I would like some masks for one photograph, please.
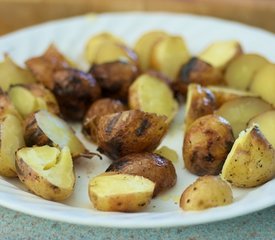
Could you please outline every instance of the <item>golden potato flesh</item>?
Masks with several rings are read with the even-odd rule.
[[[21,121],[15,116],[11,114],[1,115],[0,126],[1,131],[0,134],[0,175],[7,177],[13,177],[17,176],[16,172],[15,163],[15,153],[17,150],[25,145],[23,135],[23,129]]]
[[[181,66],[186,63],[189,59],[190,56],[188,50],[184,41],[181,37],[177,36],[168,36],[162,39],[161,39],[154,45],[151,56],[151,67],[154,69],[159,71],[163,73],[173,80],[175,80],[179,72]]]
[[[225,75],[225,80],[229,87],[242,90],[248,90],[248,88],[256,72],[263,66],[269,62],[263,57],[259,55],[255,54],[242,54],[233,60],[229,65],[226,70]]]
[[[260,98],[256,97],[242,97],[240,98],[234,99],[227,102],[222,105],[215,113],[220,116],[226,119],[231,124],[235,138],[237,138],[240,132],[245,129],[247,124],[250,119],[259,114],[272,109],[272,106]]]
[[[139,61],[139,65],[142,71],[145,71],[150,68],[150,64],[152,51],[155,44],[162,39],[168,36],[165,32],[161,31],[151,31],[144,34],[139,38],[134,47],[134,51],[137,53]]]
[[[215,175],[219,174],[221,170],[228,153],[229,153],[234,142],[234,138],[231,126],[225,119],[216,115],[207,115],[197,119],[195,122],[194,121],[188,129],[185,134],[183,146],[183,158],[185,166],[191,173],[202,176],[203,175]]]
[[[180,201],[180,206],[183,210],[188,211],[197,211],[220,206],[224,206],[233,203],[233,196],[232,191],[230,185],[219,177],[211,176],[204,176],[198,178],[195,182],[185,189],[181,196]]]
[[[242,54],[242,49],[240,43],[236,41],[232,40],[228,41],[220,41],[213,43],[206,48],[202,53],[200,53],[198,57],[202,60],[212,65],[213,66],[222,70],[230,63],[233,59]]]
[[[221,176],[233,185],[237,187],[255,187],[261,185],[275,177],[275,159],[274,150],[271,145],[264,136],[261,132],[257,125],[253,125],[253,126],[240,134],[239,138],[237,138],[232,148],[232,149],[228,155],[223,167]]]
[[[7,93],[3,92],[0,88],[0,115],[5,116],[3,115],[10,114],[11,114],[15,116],[20,120],[22,120],[22,118],[21,116],[11,101]]]
[[[129,92],[129,96],[128,100],[130,109],[137,109],[145,112],[154,113],[167,116],[169,124],[173,120],[178,110],[178,103],[174,98],[173,93],[169,86],[161,80],[152,76],[148,74],[144,74],[139,76],[130,87]]]
[[[184,125],[184,129],[187,130],[194,121],[200,117],[213,113],[216,108],[216,99],[214,94],[207,88],[201,86],[197,84],[190,84],[188,87],[186,104],[185,109]]]
[[[113,114],[105,115],[99,118],[97,130],[99,151],[114,160],[132,153],[149,152],[155,150],[160,143],[163,137],[166,133],[168,128],[167,119],[165,116],[159,116],[155,114],[151,113],[147,113],[137,110],[131,110]]]
[[[18,176],[21,181],[26,187],[37,195],[49,200],[57,201],[61,201],[67,198],[72,194],[74,187],[75,182],[75,178],[72,159],[69,148],[65,147],[61,150],[55,147],[43,146],[42,147],[22,148],[16,152],[16,167]]]
[[[166,146],[163,146],[154,151],[154,153],[155,153],[169,160],[174,163],[176,163],[178,160],[178,155],[176,151]]]
[[[148,153],[142,153],[130,154],[123,157],[115,161],[108,167],[107,172],[116,172],[120,173],[127,174],[142,176],[153,181],[156,185],[155,184],[154,196],[156,196],[159,192],[164,191],[173,187],[176,183],[177,177],[174,165],[171,161],[157,154],[146,152]]]
[[[137,176],[126,174],[106,173],[98,176],[90,180],[89,185],[89,197],[95,208],[101,211],[135,212],[139,211],[146,207],[150,202],[154,191],[155,183],[150,180],[145,178],[141,176]]]
[[[275,93],[274,95],[275,87],[275,64],[267,64],[258,70],[253,79],[249,88],[250,91],[259,95],[261,98],[275,106]]]

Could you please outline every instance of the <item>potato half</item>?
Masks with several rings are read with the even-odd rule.
[[[110,172],[102,174],[90,180],[89,185],[89,196],[91,201],[96,209],[103,211],[135,212],[141,210],[148,205],[152,197],[154,191],[155,183],[150,180],[145,178],[141,176],[137,176],[126,174],[118,174]]]
[[[169,86],[161,80],[152,76],[148,74],[144,74],[139,76],[130,87],[129,92],[129,96],[128,101],[131,109],[137,109],[146,112],[154,113],[167,116],[169,124],[173,120],[178,110],[178,103],[174,98],[173,93]]]
[[[114,160],[132,153],[149,152],[155,150],[160,143],[163,137],[166,133],[168,128],[167,119],[165,116],[159,116],[155,114],[151,113],[147,113],[137,110],[131,110],[113,114],[105,115],[99,118],[97,132],[98,130],[98,141],[99,151]]]
[[[67,198],[72,194],[74,187],[75,182],[75,178],[72,159],[69,148],[65,147],[61,150],[55,147],[45,146],[40,147],[22,148],[16,152],[16,168],[18,176],[22,183],[24,183],[26,187],[37,195],[49,200],[57,201],[61,201]]]
[[[199,175],[215,175],[219,174],[221,170],[228,153],[229,153],[234,142],[234,138],[231,126],[225,119],[216,115],[207,115],[197,119],[197,120],[192,123],[185,134],[183,145],[183,157],[186,169],[193,173]]]
[[[240,134],[239,138],[237,138],[232,148],[232,149],[228,155],[223,167],[221,176],[233,185],[239,187],[255,187],[261,185],[275,177],[275,159],[274,150],[271,145],[264,136],[261,132],[257,125],[254,125],[248,129]]]
[[[190,211],[197,211],[220,206],[224,206],[233,203],[233,196],[232,191],[230,185],[219,177],[211,176],[204,176],[198,178],[195,182],[185,189],[181,196],[180,201],[180,206],[183,210]]]

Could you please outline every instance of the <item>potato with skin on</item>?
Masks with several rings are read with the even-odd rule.
[[[182,151],[183,151],[183,158],[185,166],[187,170],[194,174],[201,176],[204,175],[218,175],[221,170],[225,160],[232,147],[235,140],[233,134],[232,129],[228,121],[221,117],[216,115],[211,114],[202,117],[193,122],[186,132],[185,134]]]
[[[180,206],[183,210],[188,211],[198,211],[220,206],[230,205],[233,201],[233,196],[232,191],[230,185],[224,180],[219,177],[213,176],[203,176],[198,178],[195,182],[185,189],[181,196],[180,201]]]
[[[274,178],[275,174],[275,155],[274,150],[271,144],[269,143],[260,130],[257,125],[253,125],[253,126],[249,128],[242,132],[235,142],[230,152],[227,157],[222,170],[221,177],[231,183],[233,186],[246,188],[259,186],[270,180]]]
[[[250,85],[256,72],[262,67],[268,63],[268,60],[262,56],[261,56],[257,54],[242,54],[234,59],[229,65],[226,69],[225,74],[225,80],[229,87],[236,89],[244,90],[248,90],[248,88]]]
[[[56,147],[51,147],[46,145],[41,147],[22,148],[16,152],[16,168],[18,176],[21,182],[30,190],[35,194],[42,197],[42,198],[54,201],[60,201],[64,200],[69,197],[72,193],[74,188],[75,182],[75,177],[72,159],[69,148],[65,147],[61,150]]]
[[[154,191],[155,183],[148,179],[141,176],[137,176],[126,174],[120,174],[112,172],[108,172],[97,176],[90,180],[89,185],[89,190],[88,190],[90,199],[96,209],[102,211],[130,212],[135,212],[140,211],[146,207],[150,202]]]
[[[246,129],[247,122],[252,118],[257,115],[264,112],[272,109],[272,106],[268,103],[258,97],[241,97],[229,101],[224,103],[215,113],[216,114],[226,119],[231,124],[235,138],[237,138],[239,134],[241,131]]]
[[[127,110],[127,107],[119,100],[117,100],[109,98],[104,98],[96,101],[92,104],[86,113],[86,114],[83,121],[83,127],[82,132],[95,143],[97,143],[97,127],[99,118],[104,115],[113,113],[120,112]]]
[[[173,93],[169,86],[162,80],[152,76],[148,74],[142,74],[136,79],[130,87],[128,101],[130,109],[135,109],[150,113],[155,113],[159,115],[163,115],[167,116],[168,123],[171,123],[177,113],[178,109],[178,104],[173,95]]]
[[[239,42],[234,40],[228,40],[224,41],[219,41],[215,42],[210,45],[204,50],[199,54],[198,58],[212,65],[212,66],[221,70],[224,70],[232,60],[243,53],[242,48]]]
[[[199,84],[189,84],[188,87],[186,104],[185,109],[184,125],[184,129],[187,130],[194,121],[199,118],[206,115],[211,114],[213,113],[216,108],[216,100],[215,96],[208,88],[200,86]]]
[[[164,38],[159,40],[153,47],[151,57],[151,67],[156,70],[160,71],[166,75],[174,81],[175,81],[180,69],[180,67],[188,61],[190,57],[190,55],[186,45],[182,37],[178,36],[168,36]]]
[[[174,165],[171,161],[159,155],[154,153],[145,152],[143,153],[136,153],[127,155],[115,161],[107,168],[106,172],[115,172],[140,176],[149,179],[155,183],[155,188],[153,196],[155,196],[159,193],[163,191],[167,190],[173,187],[176,183],[177,177]]]
[[[106,155],[114,160],[132,153],[149,152],[155,150],[168,130],[167,118],[165,116],[161,116],[151,113],[147,113],[137,110],[131,110],[127,111],[105,115],[99,118],[97,130],[98,138],[98,151]]]
[[[173,163],[176,163],[178,160],[178,155],[176,151],[164,145],[164,146],[161,147],[154,151],[154,153],[159,155],[169,160]]]

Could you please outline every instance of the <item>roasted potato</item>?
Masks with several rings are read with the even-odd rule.
[[[155,114],[151,113],[147,113],[137,110],[131,110],[113,114],[105,115],[99,118],[97,130],[99,151],[114,160],[132,153],[149,152],[155,150],[161,141],[163,137],[166,133],[168,128],[167,119],[165,116],[159,116]]]
[[[196,211],[231,204],[233,201],[233,196],[232,191],[230,185],[219,177],[211,176],[203,176],[198,178],[195,182],[185,189],[181,196],[180,201],[180,206],[183,210],[188,211]]]
[[[221,41],[213,43],[206,48],[203,52],[199,54],[198,58],[210,64],[214,67],[224,70],[233,59],[242,54],[242,48],[239,42],[232,40],[230,41]]]
[[[181,36],[167,36],[167,37],[160,39],[153,47],[151,57],[151,64],[150,64],[152,68],[159,71],[163,73],[173,80],[175,81],[180,69],[180,67],[188,61],[190,56],[188,50],[184,41]]]
[[[69,147],[64,147],[61,151],[57,147],[43,146],[42,147],[22,148],[16,152],[16,168],[18,176],[21,181],[26,187],[37,195],[49,200],[58,201],[64,200],[69,197],[72,193],[74,188],[75,180],[75,176],[74,172],[72,159]]]
[[[174,82],[173,87],[174,90],[184,96],[186,95],[188,86],[189,84],[194,83],[200,84],[202,86],[214,85],[218,85],[222,84],[223,80],[223,76],[221,71],[220,70],[201,60],[199,58],[193,57],[185,64],[181,67],[177,78],[177,81]]]
[[[41,110],[37,112],[30,115],[25,121],[25,126],[24,137],[26,144],[26,146],[31,147],[35,145],[39,146],[48,145],[53,146],[57,146],[61,148],[68,146],[70,150],[73,157],[74,158],[86,153],[84,146],[80,141],[75,135],[73,131],[65,121],[51,113],[44,110]]]
[[[268,63],[268,61],[263,57],[259,55],[255,54],[242,54],[233,60],[229,65],[226,70],[225,75],[225,80],[229,87],[242,90],[247,90],[250,85],[254,75],[261,67]]]
[[[128,101],[131,109],[137,109],[146,112],[154,113],[167,116],[169,124],[173,120],[178,110],[178,102],[174,99],[172,90],[170,89],[168,85],[161,80],[152,76],[153,75],[144,74],[139,76],[130,87],[129,92],[129,96]]]
[[[84,134],[90,138],[93,142],[97,143],[97,127],[99,118],[104,115],[124,111],[126,110],[126,107],[121,101],[108,98],[104,98],[96,101],[91,105],[86,114],[84,118],[83,125],[83,130]]]
[[[187,99],[185,109],[184,125],[184,129],[187,130],[194,121],[199,118],[206,115],[213,113],[216,108],[216,99],[214,94],[207,88],[201,86],[197,84],[191,84],[188,86]]]
[[[33,83],[36,81],[35,80],[30,71],[26,69],[21,68],[15,64],[11,58],[7,55],[5,55],[4,61],[0,63],[0,88],[1,88],[5,91],[7,91],[11,85],[16,84],[29,83]]]
[[[215,113],[216,114],[226,119],[231,124],[235,138],[237,138],[239,134],[241,131],[246,129],[247,122],[252,118],[257,115],[268,110],[272,110],[272,106],[260,98],[256,97],[240,97],[242,98],[237,98],[229,101],[223,104]]]
[[[136,65],[128,62],[119,61],[110,62],[101,64],[95,64],[91,66],[90,72],[96,80],[100,86],[102,90],[102,95],[105,97],[109,97],[123,100],[127,100],[128,96],[128,90],[133,81],[136,79],[139,73],[138,69]]]
[[[178,160],[178,155],[176,151],[166,146],[163,146],[154,151],[154,153],[159,155],[169,160],[174,163],[176,163]]]
[[[164,191],[173,187],[176,183],[177,178],[175,169],[171,161],[157,154],[146,152],[148,153],[138,153],[127,155],[115,161],[108,167],[107,172],[116,172],[126,174],[136,175],[144,177],[151,180],[155,183],[154,196],[156,196],[159,192]]]
[[[14,106],[9,97],[7,93],[3,92],[1,88],[0,89],[0,116],[3,116],[7,114],[11,114],[15,116],[20,120],[23,120],[21,116]]]
[[[275,177],[275,157],[274,150],[272,146],[267,140],[261,132],[257,125],[254,125],[247,130],[242,132],[235,142],[230,152],[227,157],[223,167],[221,176],[233,185],[237,187],[255,187],[261,185]]]
[[[185,166],[190,172],[200,176],[203,175],[215,175],[219,174],[222,168],[224,162],[234,143],[234,138],[231,126],[225,119],[216,115],[206,115],[194,121],[188,129],[185,134],[183,146],[183,157]]]
[[[249,85],[249,90],[254,93],[258,94],[261,98],[275,106],[275,97],[274,93],[275,89],[275,64],[270,64],[265,65],[256,72],[250,86]]]
[[[151,56],[154,45],[159,41],[164,38],[168,36],[165,32],[161,31],[151,31],[144,34],[139,38],[134,47],[134,51],[136,52],[138,56],[139,62],[140,67],[143,72],[149,69],[150,67]]]
[[[15,153],[17,150],[25,145],[23,135],[23,128],[22,123],[15,115],[9,114],[1,114],[0,121],[0,130],[1,128],[0,136],[0,175],[7,177],[15,177],[17,176],[16,172],[15,163]]]
[[[8,94],[13,104],[16,108],[18,111],[24,118],[28,116],[29,114],[42,109],[47,110],[57,115],[61,114],[60,113],[59,107],[55,97],[51,92],[42,85],[38,84],[19,84],[15,85],[12,85],[9,89]],[[21,100],[24,99],[24,101]]]
[[[135,212],[141,210],[149,204],[151,200],[154,191],[155,183],[148,179],[141,176],[137,176],[126,174],[118,174],[109,172],[102,174],[90,180],[89,185],[89,196],[91,201],[96,209],[103,211]]]

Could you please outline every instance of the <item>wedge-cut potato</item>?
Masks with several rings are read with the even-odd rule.
[[[93,63],[96,57],[97,52],[100,47],[100,45],[106,42],[118,43],[119,44],[124,44],[123,40],[115,36],[110,33],[106,32],[102,32],[94,36],[89,39],[86,45],[85,52],[84,51],[86,60],[90,63]]]
[[[150,203],[155,187],[155,183],[148,179],[141,176],[137,176],[126,174],[118,174],[110,172],[102,174],[92,179],[89,183],[89,197],[95,208],[101,211],[109,211],[130,212],[134,212],[139,211],[146,207]]]
[[[162,39],[168,36],[167,33],[166,33],[162,31],[151,31],[144,34],[139,38],[134,47],[134,49],[138,56],[139,60],[140,67],[142,71],[145,71],[150,68],[150,64],[152,51],[155,44]]]
[[[198,57],[202,60],[212,65],[213,66],[222,70],[228,65],[230,61],[231,61],[236,57],[242,54],[242,49],[240,43],[236,41],[232,40],[230,41],[220,41],[213,43],[209,46],[201,53],[200,53]]]
[[[275,110],[271,110],[262,113],[252,118],[248,123],[248,127],[252,127],[255,124],[257,124],[260,130],[268,141],[273,147],[275,150]]]
[[[137,109],[146,112],[155,113],[159,115],[163,115],[167,116],[169,124],[173,120],[178,110],[178,103],[174,98],[173,93],[169,86],[161,80],[152,76],[147,74],[142,74],[144,75],[139,76],[130,87],[129,92],[129,96],[128,101],[131,109]]]
[[[181,196],[180,201],[180,206],[183,210],[188,211],[197,211],[220,206],[224,206],[233,203],[233,196],[232,191],[230,185],[219,177],[209,176],[204,176],[198,178],[195,182],[185,189]]]
[[[7,91],[11,85],[15,84],[24,83],[34,83],[35,79],[29,70],[24,69],[16,65],[11,58],[7,55],[5,55],[4,61],[0,63],[0,86],[2,90]]]
[[[226,70],[225,75],[225,80],[229,87],[236,88],[234,89],[248,90],[248,88],[252,80],[255,73],[263,66],[268,63],[268,60],[261,56],[256,54],[242,54],[233,60],[229,65]]]
[[[205,115],[213,113],[216,108],[216,99],[214,94],[207,88],[201,86],[197,84],[191,84],[189,85],[188,86],[187,97],[185,114],[184,123],[184,129],[187,130],[192,123],[197,119]]]
[[[29,114],[39,110],[47,110],[55,114],[59,114],[60,113],[58,104],[56,100],[54,95],[47,89],[42,85],[36,84],[30,84],[26,85],[22,84],[18,84],[10,87],[8,94],[12,102],[18,111],[23,117],[27,117]],[[21,100],[24,99],[24,101]]]
[[[228,155],[223,167],[221,176],[233,185],[239,187],[255,187],[261,185],[266,182],[272,179],[275,175],[275,159],[274,150],[271,144],[267,140],[261,132],[257,125],[253,125],[253,126],[246,130],[241,133],[239,137],[235,142],[232,149]]]
[[[31,147],[35,145],[40,146],[46,145],[57,146],[61,148],[68,146],[71,152],[73,157],[77,157],[82,154],[85,154],[86,151],[83,144],[80,141],[75,135],[73,131],[65,121],[51,113],[45,110],[41,110],[29,116],[26,120],[25,125],[25,129],[24,138],[27,146]]]
[[[37,195],[49,200],[58,201],[64,200],[69,197],[72,193],[74,188],[75,180],[75,176],[74,172],[72,159],[69,148],[65,146],[61,151],[57,147],[43,146],[42,147],[22,148],[16,152],[16,167],[18,176],[21,181],[26,187]]]
[[[181,37],[177,36],[169,36],[162,39],[161,39],[154,45],[151,56],[151,67],[154,69],[159,71],[163,73],[173,80],[175,81],[180,69],[180,67],[188,61],[190,56],[188,50],[184,41]]]
[[[258,71],[255,75],[249,88],[251,92],[258,94],[261,97],[266,101],[270,103],[274,106],[275,106],[275,93],[274,95],[275,87],[275,64],[267,64],[258,70]]]
[[[174,163],[176,163],[178,160],[178,155],[176,151],[166,146],[163,146],[154,151],[154,153],[155,153],[169,160]]]
[[[216,86],[207,86],[208,89],[215,95],[216,99],[216,107],[218,108],[226,102],[237,98],[250,96],[255,97],[259,96],[258,95],[254,93],[251,92],[234,89],[228,87]]]
[[[236,139],[241,131],[246,129],[247,124],[250,119],[259,114],[272,109],[272,106],[260,98],[256,97],[242,97],[240,98],[234,99],[227,102],[222,105],[215,113],[220,116],[224,117],[227,121],[228,120],[232,127],[234,135]]]
[[[21,116],[14,106],[9,97],[7,93],[2,91],[0,87],[0,115],[3,116],[7,114],[11,114],[15,116],[20,120],[23,120]]]
[[[16,172],[15,163],[15,153],[17,150],[25,145],[23,135],[23,127],[21,121],[15,116],[11,114],[1,115],[0,126],[0,130],[1,128],[0,135],[0,175],[7,177],[15,177],[17,176]]]

